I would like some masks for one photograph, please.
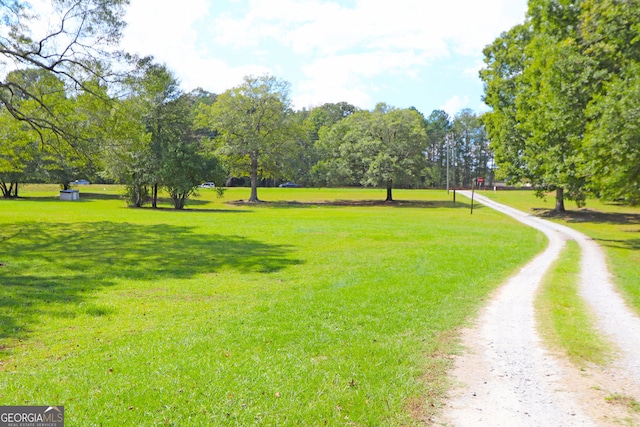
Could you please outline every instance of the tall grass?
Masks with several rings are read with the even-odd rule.
[[[267,204],[226,203],[248,197],[247,189],[231,189],[221,201],[208,189],[184,211],[173,211],[165,200],[159,209],[128,209],[117,194],[120,189],[102,186],[82,187],[80,202],[57,201],[55,189],[21,187],[23,200],[0,200],[0,405],[64,405],[69,425],[415,425],[427,419],[444,394],[449,355],[457,351],[456,331],[474,314],[494,287],[546,245],[542,235],[484,207],[470,215],[467,202],[452,203],[443,192],[396,190],[393,195],[403,202],[388,204],[371,202],[384,199],[384,190],[261,189],[259,195]]]

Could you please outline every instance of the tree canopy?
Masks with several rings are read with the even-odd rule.
[[[95,84],[102,85],[111,80],[116,75],[111,64],[116,60],[116,49],[124,24],[123,17],[128,0],[55,0],[38,4],[39,10],[35,10],[31,1],[23,0],[0,0],[0,104],[15,119],[23,122],[37,132],[52,131],[54,137],[63,138],[67,135],[74,135],[74,120],[67,120],[66,116],[58,114],[54,107],[42,93],[33,89],[33,82],[7,78],[8,73],[14,70],[32,69],[45,71],[62,83],[61,90],[69,97],[74,97],[84,92],[102,98],[104,93],[95,90]],[[25,99],[38,106],[36,114],[32,109],[24,108]]]
[[[146,60],[140,65],[143,69],[140,78],[130,80],[131,95],[126,99],[114,103],[113,115],[118,117],[118,125],[112,126],[119,131],[110,135],[113,139],[105,163],[105,174],[127,185],[127,199],[130,206],[141,207],[150,195],[153,208],[157,207],[158,187],[166,188],[175,209],[183,209],[188,199],[195,193],[200,183],[211,180],[221,183],[224,173],[218,159],[205,149],[203,142],[205,136],[198,133],[194,125],[196,110],[200,104],[207,105],[214,96],[199,89],[187,95],[180,90],[178,81],[165,65]]]
[[[259,174],[267,175],[277,173],[278,158],[303,133],[303,129],[299,127],[290,105],[289,92],[289,83],[269,75],[245,77],[243,83],[219,95],[212,105],[202,105],[198,118],[199,126],[217,131],[218,136],[214,140],[219,154],[227,161],[232,173],[249,173],[251,181],[250,203],[259,201],[257,191]]]
[[[640,1],[558,0],[530,0],[526,22],[504,33],[484,50],[486,68],[480,73],[485,85],[485,102],[493,109],[483,117],[502,174],[513,180],[526,180],[541,191],[556,190],[556,210],[564,211],[564,197],[583,203],[588,191],[602,197],[639,201],[639,177],[637,165],[640,146],[634,143],[638,134],[637,94],[634,80],[638,73]]]
[[[391,108],[385,104],[379,104],[374,111],[358,111],[337,122],[331,127],[321,132],[319,143],[324,160],[318,166],[326,176],[328,183],[342,182],[348,185],[383,186],[387,189],[387,201],[393,201],[392,193],[393,183],[397,182],[406,185],[418,185],[426,165],[426,156],[427,138],[424,119],[416,110]]]

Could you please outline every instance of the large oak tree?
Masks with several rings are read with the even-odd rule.
[[[380,103],[373,111],[357,111],[322,132],[318,144],[324,159],[317,166],[327,178],[328,184],[341,185],[355,185],[376,186],[386,188],[387,192],[386,201],[393,201],[392,189],[395,183],[405,186],[418,186],[427,164],[425,152],[427,147],[427,138],[424,118],[414,109],[396,109]]]
[[[198,120],[200,126],[215,130],[218,135],[214,141],[217,147],[217,152],[225,159],[233,174],[249,174],[251,182],[251,193],[248,202],[258,202],[257,186],[260,176],[278,173],[278,159],[285,155],[287,148],[294,144],[297,138],[303,137],[304,133],[299,120],[297,120],[291,108],[289,96],[289,83],[269,75],[259,76],[246,76],[243,83],[219,95],[212,105],[202,105]]]

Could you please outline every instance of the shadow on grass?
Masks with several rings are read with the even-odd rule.
[[[399,200],[388,202],[381,200],[345,200],[313,201],[306,202],[296,201],[261,201],[257,203],[250,203],[243,200],[228,202],[227,203],[232,205],[283,208],[306,208],[329,207],[333,206],[340,207],[384,207],[407,208],[470,208],[470,200],[460,201],[455,202],[451,201],[433,201]],[[474,203],[474,209],[482,208],[482,204]]]
[[[191,227],[171,225],[137,225],[125,223],[100,222],[94,223],[58,224],[24,223],[3,226],[0,232],[2,251],[0,255],[0,339],[28,337],[31,326],[51,316],[74,317],[78,311],[78,304],[90,300],[94,292],[114,284],[119,279],[130,279],[140,281],[152,281],[158,278],[187,278],[228,268],[244,273],[272,273],[303,262],[292,257],[294,248],[289,245],[273,245],[239,236],[205,235],[195,233]],[[105,311],[99,308],[88,310],[88,314],[103,315]]]
[[[575,210],[562,213],[554,212],[553,210],[541,208],[534,208],[533,211],[539,216],[549,218],[559,218],[571,223],[582,223],[586,222],[593,223],[601,223],[627,225],[640,224],[640,214],[632,213],[622,213],[602,212],[586,209]]]
[[[237,214],[252,213],[252,210],[245,209],[241,210],[237,209],[206,208],[192,208],[187,206],[182,209],[175,209],[169,206],[160,206],[156,208],[147,206],[140,208],[130,208],[133,209],[138,209],[152,211],[171,212],[188,214],[190,212],[215,213],[230,213]]]
[[[120,199],[124,201],[123,196],[119,194],[102,193],[98,193],[86,192],[80,191],[80,196],[79,200],[73,201],[62,201],[58,194],[47,196],[29,196],[25,197],[21,196],[17,198],[5,199],[9,200],[25,202],[49,202],[72,203],[76,203],[85,201],[96,200],[116,200]]]
[[[636,251],[636,250],[640,250],[640,239],[615,240],[613,239],[594,239],[602,245],[614,248],[618,248]]]
[[[92,193],[87,193],[81,192],[79,200],[73,201],[61,201],[57,195],[53,196],[37,196],[21,197],[9,199],[4,199],[0,198],[0,200],[8,200],[24,202],[44,202],[67,203],[77,203],[90,202],[96,200],[121,200],[125,208],[126,204],[123,196],[116,194]],[[172,207],[172,202],[170,198],[158,198],[159,208],[152,208],[150,203],[145,204],[142,209],[156,209],[160,210],[211,212],[241,212],[214,208],[207,209],[205,208],[193,208],[190,206],[202,206],[211,204],[211,202],[203,199],[189,199],[184,209],[177,210]]]
[[[607,224],[612,225],[633,225],[640,224],[640,214],[632,213],[606,212],[601,212],[588,209],[583,209],[568,211],[562,213],[554,212],[553,210],[540,208],[534,208],[533,210],[538,216],[551,219],[558,218],[574,224],[579,223]],[[640,250],[640,239],[629,238],[631,239],[596,239],[601,245],[616,248],[632,250]],[[640,232],[640,229],[636,230],[626,230],[631,233]]]

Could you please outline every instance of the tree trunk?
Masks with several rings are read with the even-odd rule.
[[[4,181],[0,181],[0,189],[2,190],[3,198],[9,198],[10,196],[10,194],[7,187],[5,182]]]
[[[554,211],[557,212],[565,212],[564,199],[564,189],[562,188],[557,188],[556,191],[556,201]]]
[[[176,210],[183,210],[186,203],[186,195],[182,194],[177,194],[172,195],[172,199],[175,211]]]
[[[156,183],[154,183],[152,190],[152,206],[153,208],[157,208],[157,200],[158,188],[158,184]]]
[[[392,179],[389,179],[387,182],[387,194],[385,202],[391,202],[393,201],[392,194],[392,183],[393,183]]]
[[[15,198],[18,198],[18,182],[16,182],[15,185],[14,189],[14,193],[13,194]]]
[[[134,207],[138,208],[142,207],[142,192],[140,187],[136,185],[135,187],[134,185]]]
[[[251,189],[251,193],[250,197],[248,201],[251,202],[258,202],[259,200],[257,194],[258,172],[258,161],[257,154],[253,153],[250,153],[250,158],[251,162],[250,167]]]

